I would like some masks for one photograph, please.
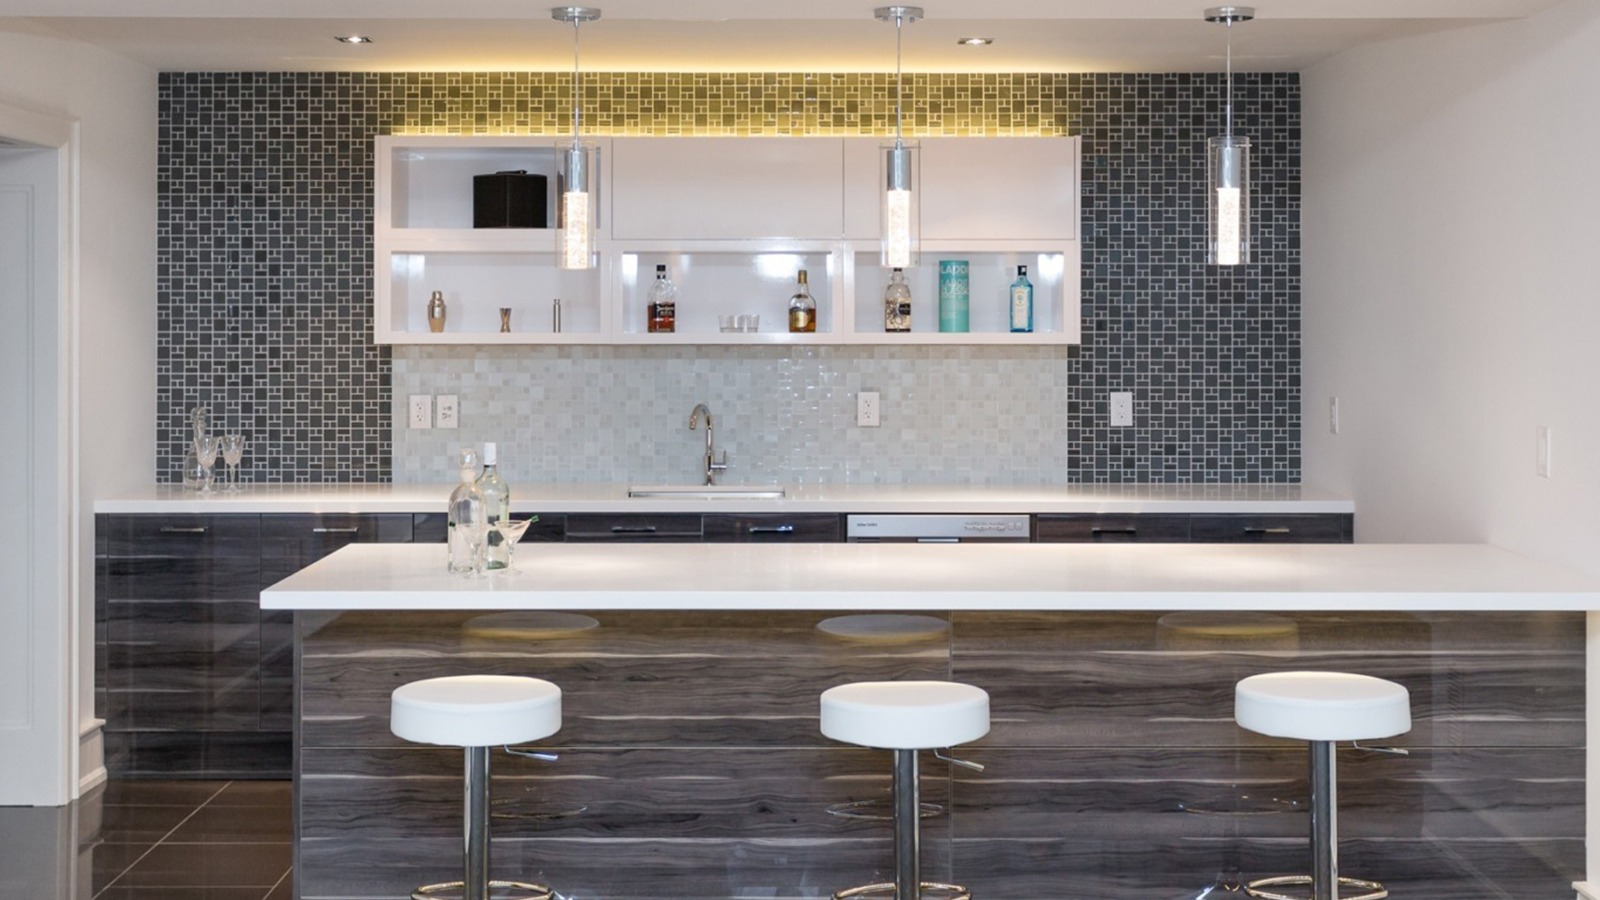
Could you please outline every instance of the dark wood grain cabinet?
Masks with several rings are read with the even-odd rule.
[[[777,542],[810,543],[837,542],[842,539],[843,531],[840,515],[825,513],[783,514],[765,513],[761,514],[707,514],[702,519],[703,539],[707,542]]]
[[[97,713],[105,721],[107,767],[116,775],[216,778],[288,777],[293,724],[292,613],[260,610],[259,591],[350,542],[409,542],[412,538],[412,515],[276,514],[223,515],[101,515],[96,517]]]
[[[1350,543],[1353,539],[1353,516],[1349,514],[1325,513],[1206,514],[1114,514],[1084,513],[1080,514],[1041,514],[1034,518],[1034,541],[1041,542],[1258,543]]]
[[[702,515],[690,513],[644,513],[594,514],[567,514],[565,538],[568,542],[698,542],[703,539]]]

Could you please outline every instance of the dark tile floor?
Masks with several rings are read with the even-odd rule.
[[[65,808],[0,808],[0,898],[27,897],[37,900],[277,900],[291,900],[291,783],[251,781],[112,781]]]

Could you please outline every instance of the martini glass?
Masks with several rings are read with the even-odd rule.
[[[508,553],[508,566],[504,571],[508,573],[517,573],[521,571],[515,567],[515,551],[518,544],[529,527],[537,521],[537,517],[526,519],[507,519],[497,523],[493,527],[507,547]]]

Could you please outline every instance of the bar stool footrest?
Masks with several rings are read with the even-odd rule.
[[[832,896],[833,900],[895,900],[897,886],[893,883],[877,883],[854,887],[835,892]],[[920,883],[918,900],[971,900],[971,891],[964,886],[924,881]]]
[[[522,882],[494,880],[488,883],[490,900],[553,900],[555,893],[547,886]],[[417,887],[411,894],[412,900],[464,900],[464,884],[461,880]]]
[[[1260,900],[1309,900],[1309,893],[1304,895],[1291,895],[1262,889],[1281,886],[1311,886],[1313,879],[1308,875],[1288,875],[1255,880],[1245,884],[1245,894]],[[1338,894],[1339,900],[1383,900],[1389,896],[1387,888],[1380,882],[1341,876],[1337,879],[1340,890]],[[1358,894],[1346,894],[1343,888],[1354,888],[1367,892]]]

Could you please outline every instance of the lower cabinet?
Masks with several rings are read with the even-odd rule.
[[[100,515],[96,517],[96,714],[105,720],[106,765],[112,774],[127,777],[284,778],[290,775],[293,719],[293,613],[260,610],[259,590],[351,542],[409,542],[412,538],[412,515],[241,514],[233,515]]]
[[[1351,543],[1353,539],[1353,516],[1349,514],[1321,513],[1293,514],[1153,514],[1042,514],[1035,517],[1033,538],[1038,542],[1260,543]]]

